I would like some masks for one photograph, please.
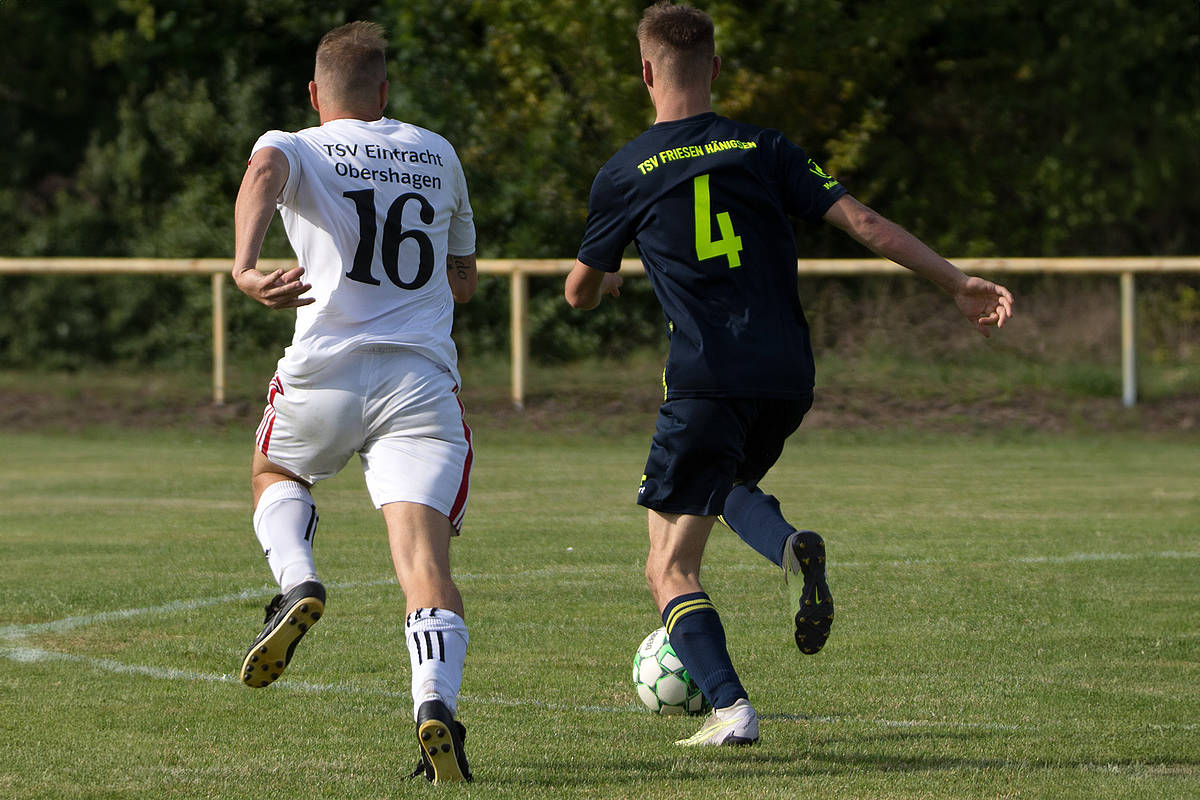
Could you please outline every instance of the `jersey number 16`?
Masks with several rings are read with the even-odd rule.
[[[391,282],[399,288],[413,290],[424,286],[433,274],[434,248],[429,236],[420,229],[403,229],[402,215],[407,202],[418,201],[420,219],[427,224],[433,223],[435,213],[434,208],[424,196],[414,192],[399,195],[389,206],[385,219],[380,253],[385,273]],[[377,230],[374,188],[344,192],[343,196],[354,202],[360,224],[360,236],[352,267],[345,275],[352,280],[371,285],[380,285],[380,281],[373,276],[372,268]],[[407,239],[414,240],[420,249],[417,273],[411,281],[404,281],[399,274],[399,247]]]

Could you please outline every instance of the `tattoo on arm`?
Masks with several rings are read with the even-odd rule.
[[[449,255],[447,258],[447,268],[455,271],[457,278],[461,280],[467,280],[472,271],[475,269],[474,258],[470,256],[459,256]]]

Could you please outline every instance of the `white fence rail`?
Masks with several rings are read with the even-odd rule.
[[[1137,404],[1137,361],[1135,299],[1135,276],[1139,274],[1200,273],[1200,256],[1194,257],[962,258],[954,261],[967,273],[992,276],[1008,273],[1044,273],[1118,276],[1120,286],[1122,377],[1122,401],[1127,408]],[[224,404],[226,359],[225,285],[233,263],[227,259],[190,259],[0,258],[0,274],[176,274],[210,276],[212,299],[212,403]],[[529,331],[527,323],[528,281],[529,276],[565,275],[574,263],[573,259],[485,259],[478,262],[480,274],[508,275],[510,283],[511,402],[518,408],[524,407],[529,350]],[[904,268],[881,259],[810,259],[798,261],[798,273],[803,276],[885,275],[908,272]],[[295,267],[295,260],[265,260],[258,265],[264,270]],[[638,260],[625,260],[621,271],[627,276],[645,275]]]

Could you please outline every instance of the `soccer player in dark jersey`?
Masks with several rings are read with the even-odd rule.
[[[802,653],[818,653],[829,635],[835,613],[825,574],[825,543],[816,532],[796,529],[783,518],[778,501],[758,487],[812,403],[814,372],[809,332],[797,291],[797,253],[789,217],[833,223],[878,255],[893,260],[941,286],[982,335],[1011,318],[1013,298],[1006,288],[960,271],[907,231],[863,205],[780,132],[730,120],[712,112],[710,89],[722,63],[715,55],[712,18],[693,7],[661,3],[646,9],[638,29],[644,80],[656,112],[656,124],[616,153],[594,177],[583,243],[564,287],[567,301],[577,309],[594,309],[605,295],[618,297],[622,279],[617,273],[624,248],[634,242],[666,316],[670,343],[664,378],[666,388],[637,501],[648,508],[650,548],[645,574],[673,647],[715,710],[698,732],[678,745],[733,745],[757,741],[758,719],[731,661],[719,614],[699,582],[700,563],[713,523],[718,517],[757,551],[782,568],[789,588],[796,643]]]

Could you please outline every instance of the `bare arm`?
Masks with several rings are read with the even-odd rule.
[[[235,206],[235,248],[233,277],[239,289],[245,294],[270,308],[279,309],[296,307],[312,303],[315,299],[299,297],[312,286],[299,281],[304,269],[300,267],[287,271],[277,270],[268,274],[259,273],[257,266],[262,244],[275,210],[275,203],[289,176],[289,162],[278,148],[267,147],[256,152],[250,161],[239,190]]]
[[[826,212],[824,219],[847,233],[877,255],[893,261],[934,282],[952,296],[961,313],[969,319],[983,336],[988,336],[987,326],[1002,327],[1012,315],[1013,296],[1005,287],[977,277],[968,276],[908,231],[848,195],[844,195]]]
[[[595,269],[577,260],[567,278],[564,291],[567,301],[574,309],[589,310],[595,308],[600,302],[604,295],[618,297],[623,280],[619,274]]]
[[[447,276],[454,300],[459,303],[464,303],[470,300],[477,287],[478,279],[476,254],[472,254],[464,256],[447,255]]]

